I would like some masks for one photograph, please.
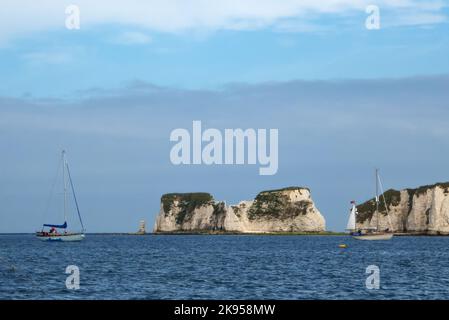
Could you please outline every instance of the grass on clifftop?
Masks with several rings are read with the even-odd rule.
[[[164,212],[167,214],[172,208],[174,201],[178,201],[180,210],[176,218],[176,222],[181,225],[187,217],[188,218],[195,209],[204,205],[210,204],[214,200],[212,195],[208,193],[200,193],[174,193],[166,194],[161,197],[161,201],[163,205]]]
[[[401,192],[393,189],[390,189],[383,194],[379,198],[379,212],[387,216],[387,208],[389,211],[392,206],[398,206],[401,201]],[[374,197],[368,201],[358,206],[357,207],[358,214],[357,217],[357,222],[362,223],[368,219],[372,217],[376,210],[376,202]],[[387,207],[384,206],[386,201]]]
[[[282,193],[283,191],[294,190],[298,190],[297,186],[283,189],[262,192],[258,194],[248,212],[248,218],[251,220],[262,218],[284,219],[296,217],[300,215],[306,215],[313,204],[310,200],[306,200],[295,202],[291,202],[288,196]],[[304,190],[306,188],[300,188]]]
[[[449,194],[449,182],[445,183],[438,183],[431,185],[422,186],[414,189],[405,189],[408,193],[408,212],[410,213],[413,208],[413,198],[415,195],[418,197],[427,193],[427,191],[433,189],[437,187],[444,189],[444,194]],[[383,197],[385,197],[385,201],[387,205],[388,210],[392,209],[391,208],[399,205],[401,201],[401,192],[393,189],[390,189],[383,194],[383,196],[380,196],[379,212],[385,215],[387,214]],[[376,210],[376,203],[374,197],[366,202],[358,206],[357,207],[358,211],[357,222],[364,223],[368,219],[372,217]]]
[[[406,189],[411,196],[416,195],[419,197],[420,195],[424,195],[428,190],[433,189],[437,187],[444,189],[444,193],[449,193],[449,182],[445,182],[447,183],[437,183],[433,185],[429,185],[418,187],[420,188],[412,189]]]
[[[304,190],[308,190],[310,193],[310,189],[306,187],[290,186],[292,187],[287,187],[279,189],[267,190],[261,192],[258,194],[267,193],[274,193],[286,191]]]

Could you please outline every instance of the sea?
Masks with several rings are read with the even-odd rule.
[[[325,300],[449,299],[449,237],[395,237],[389,241],[358,241],[346,236],[297,236],[215,235],[149,235],[145,236],[117,235],[88,235],[85,240],[77,243],[41,242],[32,235],[0,235],[0,300],[19,299],[204,299],[236,300],[257,299],[292,300]],[[79,276],[79,286],[75,286],[74,276]]]

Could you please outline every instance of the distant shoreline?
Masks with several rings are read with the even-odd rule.
[[[157,232],[141,234],[136,233],[116,232],[100,232],[86,233],[86,235],[99,235],[132,236],[140,236],[163,235],[268,235],[286,235],[309,236],[343,236],[348,234],[341,232],[280,232],[258,233],[249,233],[235,232],[213,231],[177,231],[175,232]],[[34,233],[0,233],[0,235],[34,235]]]
[[[266,232],[262,233],[258,232],[250,233],[237,232],[215,231],[176,231],[174,232],[156,232],[151,234],[156,235],[241,235],[239,236],[245,235],[252,236],[250,235],[265,236],[284,236],[282,235],[291,236],[293,235],[298,236],[343,236],[348,234],[341,232],[331,232],[333,231],[325,232]]]
[[[225,232],[223,231],[177,231],[173,232],[158,232],[141,234],[137,233],[115,232],[100,232],[86,233],[86,235],[111,236],[150,236],[165,235],[169,236],[184,235],[199,235],[205,236],[209,235],[226,236],[233,236],[231,235],[240,236],[351,236],[347,233],[341,232],[331,232],[333,231],[325,232],[280,232],[258,233]],[[444,237],[449,236],[449,234],[442,234],[434,233],[436,234],[422,233],[394,233],[394,236],[400,237],[415,236],[427,236],[431,237],[440,236]],[[25,235],[34,235],[34,233],[0,233],[0,236]]]

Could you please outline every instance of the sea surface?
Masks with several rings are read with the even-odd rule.
[[[50,243],[38,241],[33,235],[0,235],[0,299],[449,299],[449,237],[396,237],[386,242],[361,242],[345,236],[253,236],[159,235],[137,236],[87,235],[85,241],[77,243]],[[70,265],[76,265],[80,271],[80,290],[66,289],[66,267]],[[372,265],[378,266],[380,288],[371,290],[366,288],[367,267]],[[347,244],[347,249],[340,249],[339,244]]]

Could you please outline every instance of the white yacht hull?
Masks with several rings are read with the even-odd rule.
[[[77,234],[72,234],[51,236],[37,235],[37,238],[42,241],[50,241],[65,242],[69,242],[82,241],[85,237],[85,235],[81,233]]]
[[[387,240],[391,240],[393,236],[393,234],[386,233],[384,234],[369,234],[357,236],[353,236],[354,239],[359,240],[363,240],[374,241],[379,240],[383,241]]]

